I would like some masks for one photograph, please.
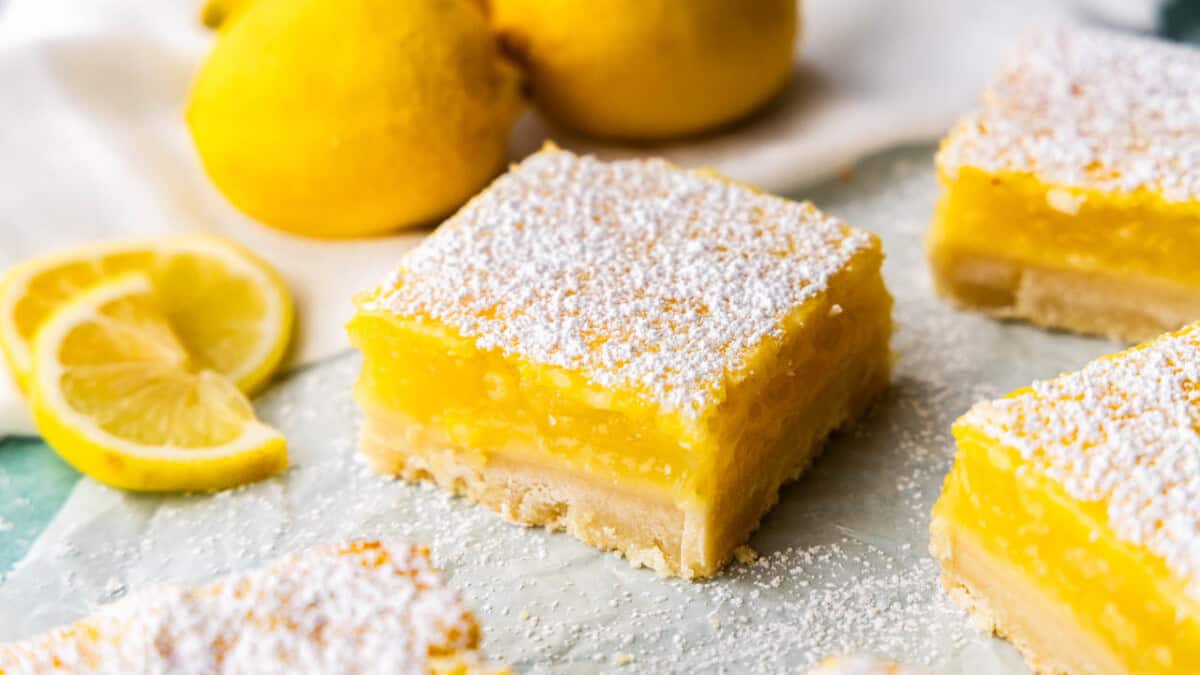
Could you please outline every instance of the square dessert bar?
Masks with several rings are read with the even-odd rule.
[[[983,96],[981,109],[960,123],[944,141],[936,161],[944,191],[928,238],[929,254],[939,291],[959,304],[999,316],[1022,318],[1041,325],[1140,341],[1200,318],[1200,106],[1200,50],[1147,38],[1062,27],[1028,34]]]
[[[1010,639],[1039,673],[1200,673],[1200,323],[1148,344],[1093,361],[1080,371],[1039,383],[997,401],[979,404],[954,425],[958,454],[933,513],[932,552],[942,562],[943,580],[952,597],[994,630]]]
[[[658,160],[606,162],[549,148],[526,160],[497,181],[404,258],[395,274],[375,291],[361,296],[348,331],[365,358],[356,397],[364,413],[360,449],[379,472],[435,482],[520,522],[562,529],[599,548],[613,550],[666,574],[700,578],[716,573],[778,498],[779,487],[805,470],[827,435],[860,414],[889,383],[890,298],[879,275],[882,257],[878,238],[822,214],[810,204],[783,200],[709,174],[684,171]]]

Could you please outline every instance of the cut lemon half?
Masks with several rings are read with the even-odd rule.
[[[155,284],[147,275],[137,273],[100,283],[59,307],[43,324],[33,341],[30,396],[35,422],[48,444],[76,469],[106,484],[127,489],[147,491],[219,489],[264,478],[282,470],[287,464],[286,441],[277,431],[257,420],[245,395],[230,380],[193,358],[160,309]]]
[[[152,280],[158,296],[162,313],[196,364],[226,376],[245,392],[252,393],[266,383],[283,358],[291,334],[294,310],[286,285],[272,268],[239,246],[211,236],[176,236],[87,246],[32,259],[13,267],[0,281],[0,345],[20,387],[27,390],[32,366],[31,341],[43,322],[59,307],[83,290],[128,272],[142,272]]]

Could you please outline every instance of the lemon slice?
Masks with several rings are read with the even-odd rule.
[[[253,481],[281,471],[287,463],[286,442],[278,432],[257,420],[247,398],[230,380],[195,361],[160,310],[155,285],[147,275],[136,273],[101,283],[62,305],[44,322],[34,341],[30,394],[35,421],[45,440],[67,461],[82,472],[108,485],[135,490],[210,490]]]
[[[291,332],[294,310],[285,284],[274,270],[237,245],[210,236],[185,236],[93,245],[33,259],[13,267],[0,281],[0,346],[21,388],[28,389],[32,358],[30,343],[42,323],[61,305],[83,290],[127,272],[142,272],[149,276],[157,290],[162,311],[177,336],[198,365],[229,377],[244,391],[252,393],[266,383],[284,355]]]

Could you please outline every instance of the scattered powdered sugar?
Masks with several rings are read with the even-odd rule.
[[[781,322],[790,311],[825,290],[829,278],[872,241],[870,236],[821,213],[812,206],[759,193],[745,186],[675,168],[660,160],[607,162],[549,149],[531,157],[496,182],[411,253],[366,308],[440,320],[486,348],[581,372],[598,385],[631,387],[668,409],[694,413],[719,400],[726,377],[738,371],[751,351],[767,338],[781,335]]]
[[[997,440],[1011,446],[1057,482],[1076,500],[1105,503],[1111,528],[1123,540],[1144,547],[1163,558],[1168,568],[1187,583],[1190,595],[1200,598],[1200,431],[1200,325],[1196,325],[1110,358],[1097,359],[1078,371],[1035,384],[1029,393],[978,405],[964,419]]]
[[[1126,192],[1148,189],[1173,202],[1200,200],[1200,50],[1152,39],[1072,27],[1057,27],[1030,32],[1018,45],[996,81],[984,92],[981,110],[962,122],[947,140],[938,158],[940,167],[952,175],[963,166],[978,167],[990,172],[1029,172],[1047,183],[1069,187]]]
[[[216,673],[425,673],[430,656],[472,650],[478,638],[478,625],[453,591],[447,588],[422,547],[357,541],[343,546],[322,546],[286,558],[267,568],[226,578],[196,589],[177,585],[150,589],[107,607],[81,624],[56,631],[29,642],[0,647],[0,671],[13,674],[58,672],[211,674]]]

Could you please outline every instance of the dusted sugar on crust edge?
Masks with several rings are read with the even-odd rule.
[[[632,388],[662,408],[694,417],[723,400],[728,385],[764,340],[782,338],[787,314],[827,289],[828,280],[859,252],[873,245],[873,236],[820,212],[810,204],[781,199],[705,173],[679,170],[662,160],[602,161],[551,148],[530,157],[496,181],[404,259],[399,269],[375,292],[360,300],[360,310],[430,318],[453,328],[482,348],[578,372],[602,387]]]
[[[1030,389],[1004,399],[978,404],[960,422],[1018,451],[1032,466],[1058,482],[1074,500],[1104,503],[1111,529],[1121,540],[1145,548],[1163,559],[1168,569],[1185,582],[1190,597],[1200,600],[1200,431],[1200,323],[1146,344],[1093,362],[1076,372],[1034,384]]]
[[[947,138],[937,156],[938,167],[952,178],[963,167],[974,167],[990,173],[1027,173],[1050,185],[1103,192],[1152,192],[1168,202],[1200,202],[1200,50],[1155,39],[1071,26],[1058,26],[1027,32],[983,95],[981,109],[960,123]]]
[[[140,593],[101,609],[95,615],[32,640],[0,646],[0,671],[10,674],[88,671],[98,673],[166,672],[197,675],[217,672],[368,673],[426,673],[431,672],[504,673],[508,670],[487,665],[475,651],[479,638],[479,625],[431,563],[425,546],[359,540],[340,546],[324,545],[288,556],[267,567],[230,576],[199,587],[171,585]]]

